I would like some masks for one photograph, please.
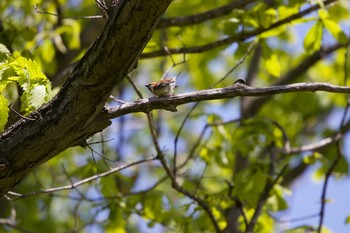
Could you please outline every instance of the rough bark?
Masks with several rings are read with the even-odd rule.
[[[55,156],[66,148],[77,145],[84,145],[85,139],[107,127],[110,123],[108,113],[104,109],[104,105],[114,86],[118,84],[130,71],[136,67],[140,54],[150,38],[159,20],[172,0],[120,0],[115,10],[111,13],[108,21],[101,35],[92,45],[79,63],[75,68],[58,94],[47,104],[28,116],[35,120],[22,119],[0,135],[0,196],[4,195],[19,182],[34,168]]]

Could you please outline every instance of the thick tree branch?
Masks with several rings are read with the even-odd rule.
[[[163,97],[147,98],[128,103],[122,104],[116,107],[110,108],[108,111],[109,116],[112,118],[131,113],[140,112],[149,112],[155,109],[164,109],[170,111],[176,111],[176,106],[194,102],[237,97],[238,96],[268,96],[278,94],[296,92],[308,92],[323,91],[327,92],[349,94],[350,92],[350,87],[333,85],[326,83],[317,82],[313,83],[298,83],[285,85],[266,87],[250,87],[240,83],[237,83],[228,87],[222,88],[212,89],[195,92],[181,94],[169,97]]]
[[[217,8],[204,12],[188,16],[184,16],[172,18],[169,18],[161,19],[158,25],[157,24],[157,28],[163,28],[175,26],[184,26],[196,24],[200,23],[225,15],[229,14],[235,9],[240,9],[251,3],[256,2],[256,0],[241,0],[239,1],[235,1],[226,5]]]
[[[171,0],[120,0],[116,9],[109,15],[109,19],[101,35],[90,48],[75,68],[60,91],[51,102],[30,115],[36,121],[21,120],[0,135],[0,196],[5,194],[35,167],[50,159],[68,147],[85,144],[84,139],[106,128],[110,123],[108,115],[102,114],[106,100],[108,99],[112,90],[136,65],[141,53],[151,36],[156,26]]]
[[[169,48],[168,51],[162,50],[155,51],[153,52],[143,53],[141,57],[145,59],[150,58],[162,56],[167,56],[169,52],[172,54],[195,53],[199,53],[215,49],[222,46],[226,46],[231,44],[235,42],[242,42],[248,39],[281,26],[289,23],[295,20],[299,19],[308,14],[319,9],[321,5],[317,4],[310,7],[288,17],[278,21],[265,28],[261,27],[253,30],[240,33],[234,36],[228,37],[224,39],[213,42],[203,45],[191,47],[179,48]],[[328,0],[324,2],[324,5],[329,5],[337,0]]]

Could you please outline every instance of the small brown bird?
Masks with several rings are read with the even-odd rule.
[[[176,84],[176,77],[173,77],[169,78],[165,78],[161,80],[158,82],[153,82],[146,85],[145,86],[155,95],[161,97],[174,95],[175,87],[177,87]]]

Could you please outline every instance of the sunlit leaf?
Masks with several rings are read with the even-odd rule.
[[[317,50],[321,47],[323,31],[323,27],[321,22],[319,21],[317,21],[309,30],[305,37],[304,42],[304,47],[307,52],[312,52]]]
[[[316,152],[310,155],[306,156],[303,157],[303,159],[304,163],[309,164],[314,164],[318,161],[319,161],[322,156],[322,155]]]
[[[350,223],[350,215],[348,215],[345,220],[345,223],[348,224]]]
[[[286,31],[287,29],[287,25],[283,25],[278,27],[277,27],[273,29],[267,31],[259,35],[259,38],[267,38],[277,36]]]
[[[225,219],[225,218],[222,213],[215,208],[212,208],[212,212],[216,220],[217,221],[220,228],[221,229],[225,229],[227,225],[227,223]]]
[[[267,72],[269,72],[272,76],[276,77],[280,77],[281,71],[281,66],[279,62],[279,60],[277,54],[271,54],[269,57],[264,60],[264,67],[265,67]]]
[[[8,104],[7,100],[2,95],[0,91],[0,132],[2,132],[3,131],[8,119],[8,115],[9,111]]]
[[[323,19],[322,22],[325,27],[336,40],[340,43],[345,43],[349,40],[348,39],[346,35],[338,24],[332,20],[327,18],[328,19]]]
[[[126,226],[126,222],[123,216],[123,214],[119,207],[118,209],[118,207],[112,209],[109,215],[109,221],[107,225],[106,232],[107,233],[125,233],[127,232],[125,226]]]
[[[4,61],[6,59],[10,56],[10,52],[5,45],[4,45],[0,43],[0,62]]]

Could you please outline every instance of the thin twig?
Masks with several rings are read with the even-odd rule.
[[[230,120],[225,122],[217,121],[219,122],[208,123],[204,126],[198,138],[191,149],[190,148],[189,153],[187,157],[183,163],[179,165],[178,164],[178,168],[181,168],[186,165],[188,161],[192,159],[194,157],[195,153],[200,145],[203,139],[206,132],[209,128],[230,124],[239,122],[241,120],[240,118],[238,119]],[[207,143],[205,142],[202,144],[206,145]],[[207,140],[209,139],[211,135],[207,138]]]
[[[94,157],[94,153],[95,153],[99,156],[105,160],[107,160],[109,162],[115,162],[117,161],[112,160],[93,149],[89,144],[85,145],[91,150],[92,157],[95,163],[96,163],[96,161]]]
[[[9,107],[11,111],[12,111],[18,116],[24,119],[32,121],[35,121],[35,119],[24,116],[18,112],[13,108],[12,107],[12,103],[7,107]]]
[[[191,108],[186,115],[179,128],[174,139],[174,152],[173,167],[173,171],[176,176],[177,170],[177,147],[179,138],[183,128],[185,124],[189,118],[191,114],[199,103],[200,102],[196,102]]]
[[[165,158],[164,154],[160,148],[157,137],[154,121],[151,112],[148,112],[147,115],[148,122],[151,133],[152,138],[155,148],[157,152],[157,157],[156,157],[160,162],[163,168],[170,179],[172,183],[172,187],[177,191],[181,193],[189,198],[193,200],[205,211],[212,223],[214,227],[216,232],[218,233],[220,232],[220,228],[217,221],[216,221],[215,217],[210,208],[210,207],[207,202],[206,202],[197,196],[191,193],[185,189],[176,181],[176,177],[173,172],[170,168]]]
[[[328,137],[320,140],[314,143],[307,144],[302,146],[289,149],[290,150],[283,151],[283,153],[287,155],[296,154],[309,151],[314,151],[337,142],[338,141],[342,138],[343,134],[344,133],[336,133],[334,136]]]
[[[191,108],[189,112],[187,113],[178,130],[174,140],[174,155],[173,168],[174,174],[176,174],[177,158],[177,146],[180,135],[185,124],[188,120],[193,111],[195,110],[200,103],[198,102],[196,102]],[[236,64],[236,65],[229,70],[221,79],[216,82],[212,84],[210,88],[214,88],[217,85],[223,81],[236,69],[243,63],[250,53],[253,48],[256,44],[254,41],[253,43],[251,43],[248,49],[242,57]]]
[[[216,86],[223,81],[235,70],[243,63],[250,54],[253,49],[257,44],[257,42],[255,41],[251,43],[248,48],[244,54],[232,68],[220,79],[211,86],[212,88]]]
[[[38,10],[38,4],[35,4],[33,7],[36,13],[45,15],[49,15],[64,19],[76,19],[74,20],[83,19],[101,19],[106,17],[102,15],[88,16],[82,16],[78,17],[72,16],[65,16],[59,15],[55,13],[43,11]]]
[[[239,210],[240,211],[244,221],[246,228],[247,228],[249,224],[248,217],[247,217],[245,212],[244,210],[243,203],[237,198],[239,197],[235,197],[233,198],[236,206]]]
[[[74,189],[82,185],[99,179],[103,177],[107,176],[125,169],[134,166],[144,163],[148,162],[153,161],[156,159],[154,158],[147,158],[149,159],[144,159],[133,162],[123,165],[118,166],[109,170],[109,171],[92,176],[69,185],[58,187],[51,188],[44,190],[30,193],[26,194],[21,194],[13,192],[9,192],[7,193],[15,197],[15,199],[23,198],[25,197],[43,194],[52,193],[65,190],[69,190]]]
[[[263,207],[267,200],[270,192],[280,179],[285,171],[287,169],[288,165],[285,165],[280,172],[272,182],[271,183],[268,179],[266,182],[265,188],[259,197],[259,199],[255,208],[255,211],[253,216],[251,219],[245,232],[248,233],[252,233],[259,217],[262,211]]]
[[[288,223],[302,221],[309,219],[310,219],[314,218],[319,217],[319,213],[315,214],[313,214],[309,215],[296,218],[286,220],[282,220],[277,218],[274,216],[270,215],[273,219],[279,223]]]
[[[326,195],[329,178],[331,177],[332,173],[336,166],[340,161],[343,155],[342,156],[341,144],[339,139],[336,143],[337,155],[336,159],[333,162],[326,173],[325,178],[325,179],[322,191],[321,200],[321,207],[319,215],[321,215],[320,216],[317,233],[321,233],[322,229],[325,212],[326,200]],[[348,112],[350,108],[350,104],[349,101],[348,101],[343,114],[340,125],[339,130],[341,131],[345,123],[345,120]],[[347,72],[344,72],[344,81],[348,80],[347,79],[346,74],[347,76]],[[344,66],[346,66],[347,60],[346,58],[345,61]]]
[[[130,76],[131,75],[127,75],[126,77],[129,82],[130,83],[137,94],[139,98],[143,98],[142,92],[141,91],[139,87],[138,86]]]
[[[0,218],[0,223],[1,225],[5,225],[14,229],[18,231],[18,232],[27,233],[33,233],[33,232],[22,228],[18,226],[17,227],[17,223],[10,219],[8,219]]]
[[[341,148],[340,142],[337,142],[337,157],[333,162],[327,171],[325,176],[325,180],[323,185],[321,197],[321,207],[319,215],[320,216],[319,221],[318,227],[317,229],[317,233],[321,233],[324,219],[326,203],[327,203],[326,196],[327,189],[328,185],[329,179],[331,176],[334,169],[339,162],[342,156]]]
[[[165,78],[172,69],[178,65],[183,64],[186,62],[186,55],[184,52],[183,55],[182,61],[178,62],[175,62],[175,61],[167,46],[164,45],[163,47],[164,49],[168,54],[172,62],[172,66],[167,69],[166,72],[164,72],[161,79]]]

